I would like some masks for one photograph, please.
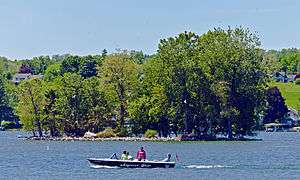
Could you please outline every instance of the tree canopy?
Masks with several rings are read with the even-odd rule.
[[[68,135],[73,136],[81,136],[88,131],[97,132],[102,131],[106,128],[112,128],[120,135],[129,133],[140,135],[150,129],[156,130],[160,136],[168,136],[172,134],[193,134],[199,137],[212,137],[219,133],[225,134],[230,138],[251,134],[258,124],[269,102],[267,86],[270,74],[275,70],[274,63],[280,69],[286,68],[288,72],[297,72],[298,50],[283,51],[279,54],[275,51],[263,51],[260,47],[260,42],[257,35],[244,28],[226,29],[217,28],[200,35],[193,32],[183,32],[176,36],[160,40],[157,53],[153,55],[147,55],[140,51],[120,51],[109,55],[105,49],[101,54],[84,56],[68,55],[42,56],[28,60],[19,61],[20,72],[44,75],[43,79],[32,79],[23,81],[17,87],[18,95],[15,101],[16,111],[25,129],[29,130],[41,136],[48,133],[52,136]]]

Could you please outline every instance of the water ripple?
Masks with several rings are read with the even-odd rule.
[[[221,168],[232,168],[232,166],[217,165],[187,165],[183,166],[183,168],[187,168],[198,169],[206,169]]]

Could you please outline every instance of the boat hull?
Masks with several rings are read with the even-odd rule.
[[[91,164],[95,165],[104,166],[114,167],[129,168],[174,168],[175,166],[175,162],[170,162],[152,161],[137,161],[123,160],[107,159],[89,158],[88,160]]]

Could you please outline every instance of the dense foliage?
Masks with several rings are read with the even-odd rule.
[[[5,84],[5,78],[1,77],[0,78],[0,125],[2,125],[1,122],[4,121],[15,121],[16,119],[13,109],[10,105],[9,102],[9,96],[7,94]]]
[[[19,70],[4,70],[13,73],[18,72],[22,73],[43,74],[43,79],[35,78],[23,81],[13,88],[8,88],[8,95],[12,101],[7,103],[15,110],[25,129],[41,136],[48,134],[52,136],[68,135],[73,136],[83,136],[86,131],[96,132],[98,136],[121,136],[146,134],[164,136],[169,136],[172,132],[176,135],[180,133],[194,134],[198,136],[214,136],[218,133],[226,134],[230,138],[251,134],[259,122],[259,118],[265,109],[267,84],[269,77],[276,63],[280,69],[286,67],[287,71],[295,72],[294,63],[299,60],[284,60],[285,58],[274,53],[280,60],[274,59],[271,52],[265,52],[260,49],[260,43],[256,35],[243,28],[227,29],[215,29],[201,35],[190,32],[184,32],[175,37],[160,40],[157,53],[151,56],[146,55],[139,51],[121,51],[111,54],[104,50],[101,55],[77,56],[70,55],[42,56],[27,60],[17,61]]]
[[[276,62],[277,62],[277,69],[285,72],[288,74],[293,74],[300,73],[300,50],[295,48],[291,48],[289,49],[282,49],[281,51],[271,50],[266,52],[266,57]]]
[[[284,117],[288,111],[288,109],[282,96],[278,88],[276,87],[272,87],[267,90],[267,107],[266,114],[264,118],[264,123],[269,123],[280,122]]]

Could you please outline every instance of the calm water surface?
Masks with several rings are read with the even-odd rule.
[[[125,180],[140,179],[154,179],[173,180],[186,179],[190,180],[197,179],[300,179],[300,133],[260,133],[259,137],[264,139],[264,141],[254,142],[206,142],[184,143],[120,142],[65,142],[43,141],[28,141],[15,138],[21,133],[19,132],[0,132],[0,179],[26,179],[30,180],[59,179],[121,179]],[[126,149],[134,155],[141,144],[145,147],[149,159],[163,159],[167,152],[177,153],[180,161],[176,163],[176,168],[172,169],[113,169],[91,168],[86,159],[90,157],[108,157],[114,152],[120,152]]]

